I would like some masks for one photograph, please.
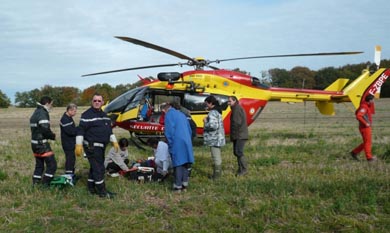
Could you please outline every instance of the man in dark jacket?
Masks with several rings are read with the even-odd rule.
[[[100,94],[94,94],[92,101],[92,106],[84,112],[82,113],[76,139],[76,147],[75,152],[77,156],[81,156],[84,149],[90,165],[90,169],[88,179],[88,189],[91,194],[97,194],[101,197],[113,198],[114,194],[106,190],[105,182],[104,179],[105,169],[104,165],[106,145],[111,141],[117,153],[119,149],[119,145],[115,136],[112,131],[110,118],[107,115],[101,108],[104,103],[103,98]]]
[[[240,106],[239,102],[235,96],[230,96],[228,100],[228,104],[229,104],[231,108],[230,125],[230,139],[233,143],[233,154],[237,157],[238,167],[237,176],[245,175],[247,172],[247,163],[246,159],[244,155],[244,147],[246,142],[248,138],[248,131],[247,120],[246,115],[243,108]]]
[[[67,106],[66,111],[63,115],[60,121],[61,137],[62,148],[63,148],[65,155],[65,174],[74,175],[75,167],[75,140],[77,133],[77,129],[75,124],[73,118],[76,114],[77,110],[77,105],[72,103]]]
[[[33,180],[33,185],[39,184],[42,182],[43,185],[48,187],[50,183],[53,178],[57,168],[57,163],[50,145],[48,140],[55,140],[56,136],[50,129],[50,121],[49,112],[52,108],[53,100],[47,96],[43,96],[40,100],[36,109],[30,118],[31,138],[31,146],[33,153],[36,162],[32,180]],[[45,163],[46,165],[46,171],[45,168]]]

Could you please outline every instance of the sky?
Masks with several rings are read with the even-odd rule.
[[[261,72],[274,68],[291,69],[296,66],[303,66],[316,70],[329,66],[338,67],[348,64],[357,64],[374,60],[374,45],[382,45],[382,59],[390,59],[389,27],[390,17],[390,2],[386,0],[264,0],[201,0],[192,1],[172,0],[149,1],[145,0],[119,0],[105,1],[83,0],[23,0],[3,0],[0,6],[0,68],[1,72],[0,89],[14,102],[15,92],[25,92],[48,85],[56,87],[65,86],[77,87],[82,90],[98,83],[107,83],[114,87],[119,84],[135,83],[138,79],[137,75],[144,77],[152,76],[156,77],[159,72],[181,72],[193,69],[189,66],[147,69],[95,76],[81,77],[83,74],[141,66],[186,62],[174,56],[116,39],[115,36],[125,36],[135,38],[167,48],[191,57],[202,57],[210,60],[252,56],[284,54],[355,51],[363,51],[360,55],[315,57],[258,59],[237,61],[229,61],[213,65],[221,68],[230,69],[239,68],[248,72],[254,76],[261,77]]]

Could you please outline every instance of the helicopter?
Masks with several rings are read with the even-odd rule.
[[[308,56],[348,55],[363,53],[358,52],[312,53],[243,57],[215,60],[207,60],[203,58],[192,58],[178,52],[144,41],[129,37],[117,37],[118,39],[168,54],[187,61],[182,63],[173,63],[135,67],[87,74],[81,76],[99,75],[132,70],[177,66],[193,66],[193,70],[182,72],[159,72],[156,79],[150,79],[139,77],[143,84],[122,94],[104,106],[104,110],[109,116],[113,123],[113,127],[117,126],[129,131],[131,136],[142,140],[149,137],[164,137],[164,126],[160,120],[162,116],[161,105],[167,102],[175,102],[190,115],[196,126],[196,135],[201,137],[203,133],[203,119],[208,113],[205,108],[204,101],[207,96],[213,95],[218,99],[222,112],[223,122],[226,136],[230,134],[230,120],[231,110],[228,106],[228,96],[236,96],[247,115],[247,126],[251,125],[259,116],[269,101],[279,101],[289,103],[298,103],[306,101],[314,101],[320,113],[327,115],[335,115],[334,103],[351,102],[356,109],[359,105],[361,100],[368,94],[374,94],[379,98],[380,88],[390,75],[390,69],[379,68],[381,47],[377,46],[375,52],[376,69],[373,73],[368,69],[363,70],[362,74],[347,86],[349,79],[340,78],[323,90],[271,87],[262,84],[258,78],[250,75],[225,69],[221,69],[211,64],[229,61],[249,59]]]

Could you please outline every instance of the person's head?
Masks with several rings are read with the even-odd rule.
[[[151,147],[155,149],[155,147],[156,149],[159,141],[157,138],[152,138],[154,137],[150,138],[147,140],[147,144]]]
[[[169,108],[170,107],[171,107],[169,103],[165,103],[161,104],[161,111],[166,112]]]
[[[219,106],[219,102],[218,101],[215,97],[216,96],[211,95],[207,97],[204,101],[208,110],[210,110],[214,108]]]
[[[129,143],[127,139],[125,138],[121,138],[118,143],[121,150],[123,151],[127,150],[126,149],[129,145]]]
[[[171,106],[177,110],[180,110],[181,108],[181,106],[179,102],[177,101],[172,101],[170,104]]]
[[[72,103],[68,104],[68,105],[66,109],[66,114],[71,117],[75,116],[77,111],[77,105],[73,103]]]
[[[239,104],[239,102],[237,98],[238,97],[233,96],[229,96],[228,100],[228,104],[229,106],[233,106],[237,104]]]
[[[104,103],[103,96],[97,93],[95,94],[94,95],[92,99],[92,107],[95,109],[100,109]]]
[[[369,94],[365,97],[365,101],[368,102],[370,102],[374,100],[374,95],[370,94]]]
[[[44,105],[46,109],[49,110],[52,108],[53,102],[52,98],[48,96],[45,96],[41,97],[39,104],[40,103],[43,107]]]

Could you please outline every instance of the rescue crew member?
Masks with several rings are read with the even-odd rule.
[[[65,112],[60,120],[61,140],[63,150],[65,154],[65,174],[67,174],[74,175],[75,169],[75,140],[77,133],[77,129],[75,124],[73,118],[76,114],[77,110],[77,105],[72,103],[70,103],[67,107]]]
[[[51,180],[52,180],[57,169],[57,163],[53,152],[49,143],[49,140],[55,140],[56,136],[51,130],[50,125],[50,121],[49,112],[52,108],[53,102],[52,98],[47,96],[43,96],[38,104],[36,109],[30,118],[31,138],[31,147],[36,160],[32,181],[34,185],[42,183],[47,188],[50,184]],[[46,171],[45,168],[45,163],[46,165]]]
[[[90,165],[88,180],[88,189],[91,194],[97,194],[101,197],[113,198],[115,194],[111,192],[107,191],[104,178],[105,172],[104,162],[106,145],[111,141],[116,153],[120,149],[116,138],[112,131],[111,125],[111,121],[107,114],[101,110],[101,106],[105,103],[101,94],[94,94],[92,101],[92,106],[84,112],[82,113],[76,138],[76,147],[75,152],[77,156],[81,156],[84,150]]]
[[[372,148],[372,114],[375,114],[374,99],[373,95],[369,94],[362,100],[360,105],[358,109],[356,110],[355,114],[357,119],[359,123],[359,130],[362,136],[363,142],[353,150],[352,149],[351,155],[353,159],[358,160],[358,155],[361,151],[365,150],[365,155],[368,162],[376,161],[376,157],[372,155],[371,146]]]

